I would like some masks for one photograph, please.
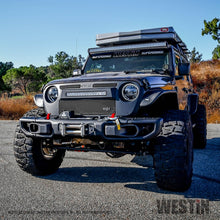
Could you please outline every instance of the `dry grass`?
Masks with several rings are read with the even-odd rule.
[[[220,111],[218,110],[212,112],[208,112],[207,118],[207,122],[210,123],[220,123]]]
[[[191,65],[191,73],[195,91],[199,94],[200,98],[200,103],[206,105],[207,113],[207,119],[208,123],[220,123],[220,60],[213,61],[204,61],[200,63],[194,64]],[[22,98],[13,99],[5,98],[0,99],[0,119],[18,119],[23,116],[23,114],[32,109],[36,107],[33,101],[33,96],[30,95]]]
[[[211,60],[209,61],[203,61],[199,63],[191,64],[191,72],[192,76],[196,77],[200,82],[204,82],[204,80],[211,78],[220,77],[220,60]]]
[[[204,61],[200,63],[194,64],[191,65],[191,72],[195,91],[199,94],[200,98],[200,103],[206,105],[207,113],[207,117],[208,123],[220,123],[220,60],[214,60],[210,61]]]
[[[0,119],[8,119],[13,120],[18,119],[23,116],[23,114],[32,109],[35,107],[33,100],[33,96],[29,95],[24,97],[15,99],[9,98],[4,98],[0,99]]]

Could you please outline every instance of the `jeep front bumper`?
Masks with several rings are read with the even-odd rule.
[[[107,118],[92,120],[94,119],[51,119],[28,117],[24,117],[20,119],[20,125],[22,130],[26,136],[43,138],[64,137],[78,137],[90,139],[94,139],[106,141],[141,141],[148,140],[158,135],[161,129],[163,122],[163,118],[122,118],[116,120]],[[116,125],[120,122],[120,126]]]

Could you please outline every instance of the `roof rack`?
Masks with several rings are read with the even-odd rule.
[[[138,44],[120,45],[106,47],[102,47],[92,48],[88,49],[88,53],[90,54],[94,54],[108,52],[118,51],[125,50],[123,51],[130,50],[147,49],[152,49],[152,48],[156,49],[163,48],[167,48],[168,46],[167,42],[147,42],[149,43]]]
[[[185,44],[178,35],[175,31],[173,27],[161,27],[163,28],[148,29],[136,31],[128,32],[106,33],[108,34],[98,34],[96,37],[96,45],[101,47],[112,46],[117,45],[134,43],[153,42],[167,41],[169,43],[173,45],[183,52],[186,56],[189,52]]]

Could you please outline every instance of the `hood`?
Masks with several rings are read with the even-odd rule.
[[[140,73],[142,74],[136,73],[131,73],[127,74],[123,72],[111,72],[109,73],[104,73],[86,74],[81,76],[68,78],[62,79],[54,80],[48,83],[47,85],[61,84],[85,82],[93,82],[114,81],[135,81],[139,83],[141,85],[146,83],[151,87],[166,85],[167,83],[172,81],[172,77],[168,75],[165,75],[153,73],[144,73],[146,74]]]

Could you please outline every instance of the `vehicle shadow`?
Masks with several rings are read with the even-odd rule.
[[[154,191],[155,187],[150,187],[151,182],[147,184],[150,189],[155,192],[166,194],[177,194],[182,195],[186,198],[196,198],[207,199],[215,201],[220,201],[220,138],[213,138],[207,140],[207,145],[205,149],[194,149],[194,154],[193,175],[191,187],[187,191],[180,193],[162,190],[158,188]],[[138,190],[145,190],[146,186],[145,184],[126,184],[125,187],[126,187]],[[137,157],[134,157],[133,161],[142,166],[147,167],[150,165],[145,164],[143,158],[141,160]],[[153,160],[152,163],[153,165]]]
[[[94,166],[96,167],[90,166],[87,166],[83,167],[64,167],[59,169],[57,173],[48,176],[42,177],[44,178],[52,180],[62,181],[66,182],[89,183],[119,183],[138,182],[153,181],[154,179],[153,173],[152,169],[129,167],[114,167],[110,166],[108,167]]]
[[[220,152],[220,145],[212,143],[220,143],[220,138],[214,138],[209,140],[206,149],[198,150],[194,150],[194,168],[191,188],[184,192],[174,192],[161,189],[158,187],[155,181],[152,157],[146,156],[135,156],[126,168],[126,164],[122,166],[116,166],[121,163],[119,162],[104,160],[97,160],[96,161],[102,164],[99,166],[91,166],[65,167],[60,168],[57,173],[47,176],[39,177],[55,181],[60,181],[76,183],[123,183],[124,187],[135,190],[154,192],[162,194],[171,194],[182,195],[186,198],[194,198],[207,199],[211,201],[220,201],[220,162],[219,158]],[[87,160],[87,165],[91,160],[91,165],[95,160],[95,159],[84,158]],[[132,167],[132,162],[140,166],[141,167]],[[103,165],[103,162],[107,163],[110,166]],[[117,164],[111,167],[112,163],[116,163]],[[79,158],[79,160],[83,160],[83,158]],[[66,158],[71,160],[71,157]],[[74,156],[73,159],[77,159]]]

